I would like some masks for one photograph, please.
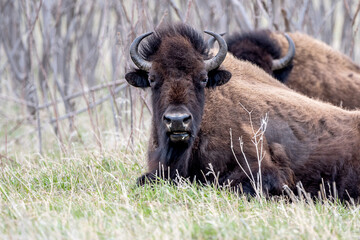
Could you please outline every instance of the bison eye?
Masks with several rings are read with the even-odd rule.
[[[148,79],[151,87],[154,86],[155,82],[155,77],[153,76],[149,76],[149,78]]]
[[[208,77],[203,77],[205,78],[202,78],[200,82],[201,82],[202,85],[206,86],[208,81]]]

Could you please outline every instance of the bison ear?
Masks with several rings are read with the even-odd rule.
[[[148,79],[148,74],[146,71],[140,70],[135,70],[134,72],[130,72],[125,75],[125,78],[130,85],[141,88],[145,88],[150,86]]]
[[[216,69],[209,72],[208,73],[208,80],[207,87],[211,88],[215,88],[217,86],[223,85],[229,81],[232,75],[229,71]]]

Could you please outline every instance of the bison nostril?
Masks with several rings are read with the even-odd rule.
[[[172,120],[170,120],[172,119],[166,116],[165,117],[164,115],[163,120],[166,124],[170,124]]]
[[[167,114],[163,116],[163,121],[167,126],[168,127],[173,129],[171,130],[181,131],[179,130],[184,130],[184,128],[188,127],[188,126],[190,123],[192,118],[191,114]]]

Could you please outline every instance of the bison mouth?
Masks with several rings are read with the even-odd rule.
[[[168,135],[169,133],[169,137],[171,141],[171,142],[176,143],[185,143],[189,141],[190,137],[190,133],[185,131],[175,131],[177,132],[173,131],[175,132],[169,132]]]

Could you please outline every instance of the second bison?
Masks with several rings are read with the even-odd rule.
[[[352,109],[360,108],[360,98],[356,96],[360,95],[360,66],[354,63],[350,58],[339,52],[322,42],[302,33],[288,33],[288,39],[282,33],[272,32],[264,30],[238,34],[234,34],[227,39],[229,51],[235,56],[240,59],[249,61],[257,65],[291,88],[307,96],[319,99],[345,108]],[[287,66],[274,67],[274,61],[291,53],[287,60]],[[288,51],[294,47],[297,51]]]

